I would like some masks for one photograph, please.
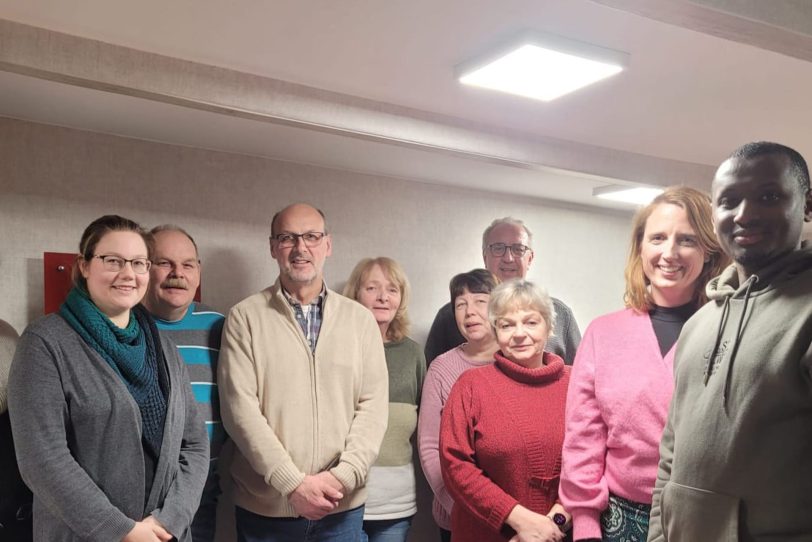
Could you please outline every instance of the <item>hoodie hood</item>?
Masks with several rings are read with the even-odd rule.
[[[769,291],[782,282],[812,267],[812,243],[805,242],[800,249],[791,252],[779,259],[766,266],[753,275],[757,277],[751,285],[749,280],[740,284],[737,270],[735,264],[728,266],[720,275],[709,282],[706,287],[706,294],[709,300],[718,302],[723,301],[727,298],[742,298],[750,285],[750,295],[757,295],[762,292]]]
[[[732,265],[725,269],[721,275],[709,282],[706,291],[709,300],[723,306],[713,349],[706,365],[704,382],[707,387],[712,371],[712,363],[720,349],[730,313],[730,300],[744,300],[737,321],[723,388],[723,407],[727,409],[734,364],[745,327],[750,299],[772,290],[782,283],[805,271],[812,269],[812,247],[806,242],[800,249],[792,252],[770,264],[740,283],[736,266]]]

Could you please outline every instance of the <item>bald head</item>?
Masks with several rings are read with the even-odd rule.
[[[326,219],[324,213],[319,209],[306,203],[295,203],[287,206],[273,215],[271,223],[271,233],[272,237],[277,235],[280,231],[278,228],[278,224],[284,216],[291,213],[295,214],[306,213],[315,213],[319,215],[322,222],[322,226],[320,230],[326,232]]]

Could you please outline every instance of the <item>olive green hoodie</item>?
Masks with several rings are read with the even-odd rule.
[[[734,265],[708,284],[707,292],[710,301],[685,324],[679,339],[675,362],[675,390],[661,444],[659,470],[653,496],[649,542],[812,541],[812,247],[806,246],[781,258],[741,284]]]

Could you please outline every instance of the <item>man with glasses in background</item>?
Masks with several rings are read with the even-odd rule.
[[[151,230],[154,240],[153,263],[150,269],[150,285],[142,303],[153,316],[160,333],[168,335],[178,347],[179,353],[187,368],[195,398],[201,413],[201,418],[205,420],[210,442],[210,461],[209,474],[198,510],[191,525],[193,542],[213,542],[215,537],[217,500],[220,494],[217,459],[226,437],[220,418],[216,374],[224,316],[202,304],[194,302],[194,297],[201,280],[201,266],[197,246],[193,238],[184,229],[174,225],[160,225]]]
[[[306,204],[292,204],[276,214],[271,223],[270,251],[280,270],[276,284],[232,307],[225,324],[219,371],[220,393],[224,425],[237,447],[230,470],[233,481],[238,539],[247,542],[361,540],[366,476],[379,451],[388,421],[388,377],[381,334],[372,314],[361,305],[326,288],[322,269],[333,248],[322,211]]]
[[[525,278],[534,257],[532,246],[532,234],[523,221],[509,217],[493,220],[483,234],[482,248],[485,267],[502,282],[516,278]],[[561,356],[567,365],[571,365],[581,338],[580,331],[570,308],[560,300],[552,298],[556,315],[554,334],[547,342],[545,350]],[[448,302],[438,312],[432,325],[426,342],[425,351],[426,360],[429,364],[437,356],[463,343],[464,339],[457,327],[453,306]]]

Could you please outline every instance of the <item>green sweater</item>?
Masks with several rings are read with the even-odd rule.
[[[409,517],[415,514],[417,510],[412,441],[417,426],[417,412],[426,366],[424,355],[419,345],[409,337],[400,341],[384,343],[389,379],[389,411],[388,426],[377,462],[371,469],[367,483],[368,497],[365,509],[364,520],[385,520]]]

